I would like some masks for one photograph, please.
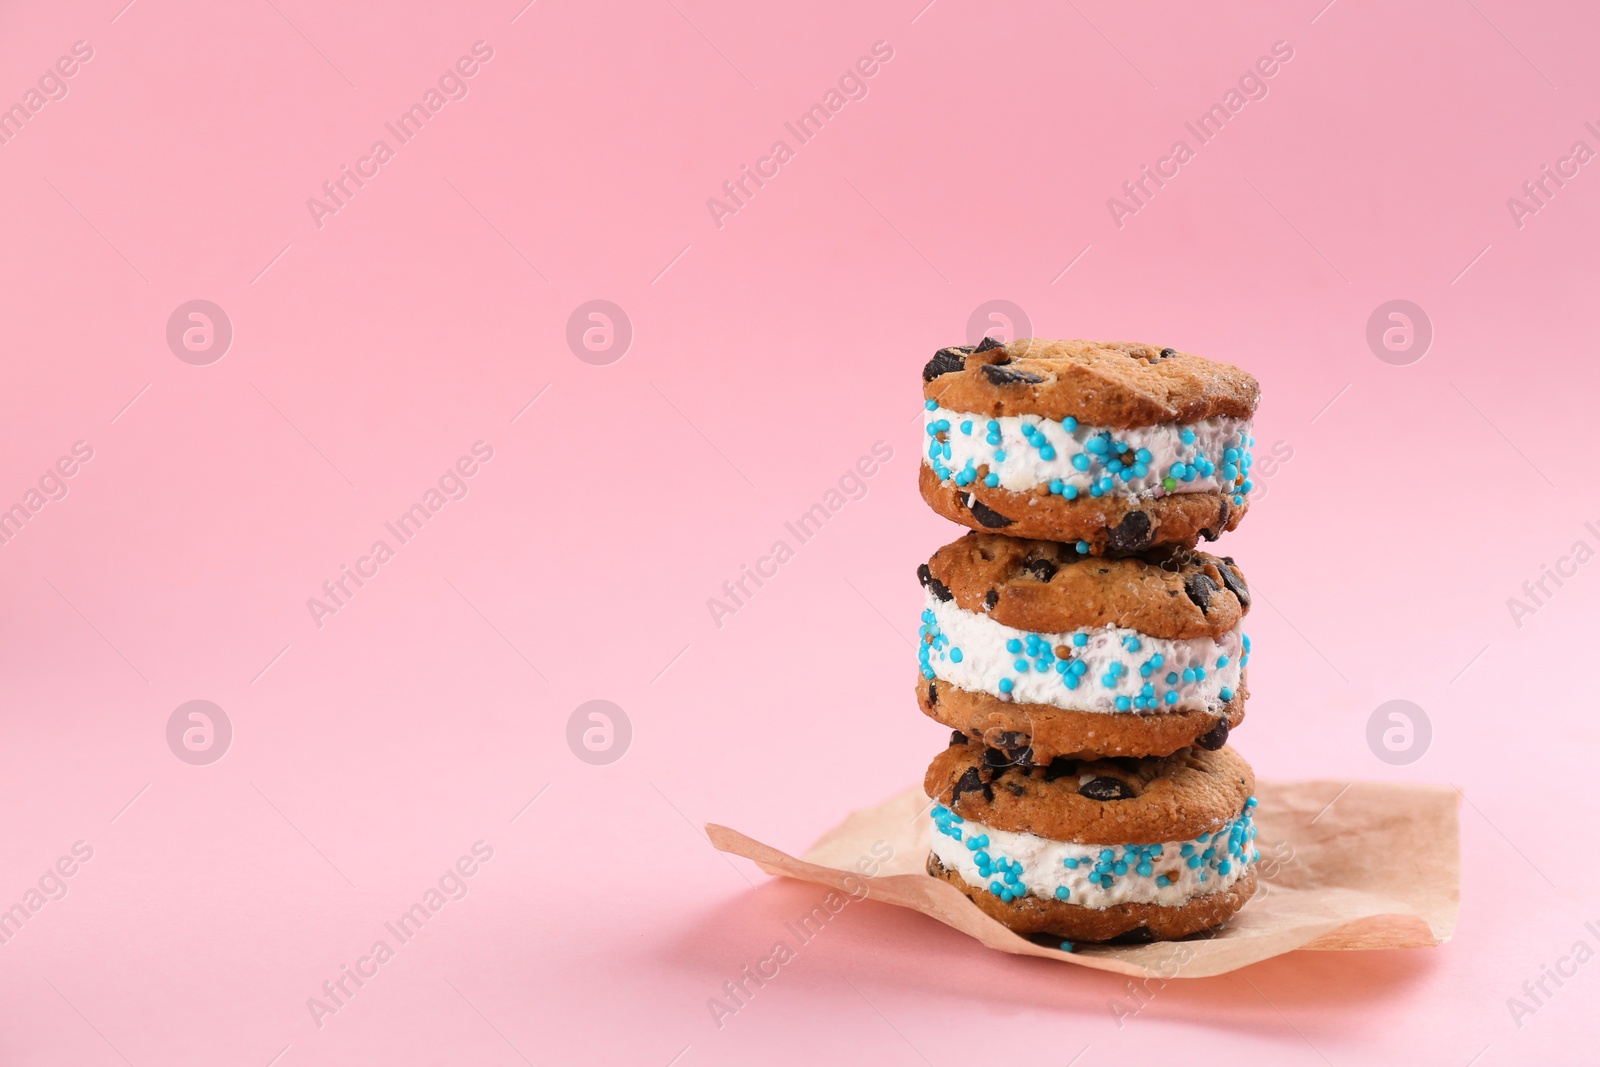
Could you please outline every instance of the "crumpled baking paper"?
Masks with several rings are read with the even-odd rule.
[[[751,859],[768,873],[837,888],[857,899],[870,899],[919,911],[1002,952],[1043,957],[1127,975],[1166,978],[1215,976],[1295,950],[1342,950],[1434,947],[1450,939],[1459,907],[1459,793],[1447,786],[1355,782],[1257,782],[1258,891],[1223,929],[1174,942],[1113,946],[1080,945],[1072,953],[1019,936],[983,913],[954,887],[925,873],[931,823],[928,798],[915,786],[874,807],[853,812],[797,859],[721,825],[709,824],[706,832],[717,849]]]

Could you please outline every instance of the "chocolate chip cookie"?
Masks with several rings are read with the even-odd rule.
[[[938,550],[917,572],[924,588],[917,699],[925,715],[994,747],[1031,750],[1043,762],[1059,755],[1166,755],[1190,745],[1219,749],[1244,716],[1249,640],[1241,627],[1251,602],[1248,584],[1232,559],[1173,545],[1117,558],[1086,556],[1061,543],[973,532]]]
[[[1174,350],[1138,344],[1028,339],[942,349],[923,368],[927,445],[918,481],[923,498],[941,515],[972,528],[1067,542],[1084,554],[1130,552],[1167,544],[1190,545],[1236,527],[1249,506],[1253,438],[1250,425],[1260,394],[1256,380],[1240,368]]]
[[[923,784],[933,802],[929,873],[956,886],[988,914],[1022,934],[1046,933],[1073,941],[1104,941],[1121,938],[1166,939],[1185,936],[1226,922],[1250,897],[1255,887],[1254,772],[1232,749],[1182,751],[1162,758],[1079,760],[1060,757],[1043,764],[954,737],[952,745],[931,763]]]

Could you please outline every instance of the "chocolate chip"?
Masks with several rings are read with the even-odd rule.
[[[1110,530],[1108,539],[1111,548],[1120,551],[1136,551],[1148,547],[1152,538],[1152,524],[1148,515],[1142,511],[1129,511],[1116,526]]]
[[[1106,776],[1098,776],[1079,787],[1079,794],[1089,799],[1103,802],[1136,798],[1136,794],[1131,786],[1117,778]]]
[[[967,506],[972,514],[979,522],[983,526],[990,529],[999,529],[1011,525],[1013,521],[990,508],[972,495],[968,494],[966,500]]]
[[[1027,742],[1027,735],[1016,732],[1006,732],[994,739],[995,745],[987,749],[984,755],[984,764],[993,771],[992,781],[1007,767],[1031,767],[1032,759],[1032,748]]]
[[[1077,764],[1075,760],[1060,755],[1051,760],[1044,773],[1045,781],[1050,782],[1060,778],[1074,776],[1077,772]]]
[[[1226,586],[1238,599],[1242,607],[1248,608],[1250,604],[1250,594],[1247,586],[1242,577],[1237,571],[1232,557],[1223,557],[1218,569]]]
[[[928,564],[920,564],[917,570],[918,579],[924,588],[928,589],[937,600],[947,603],[953,599],[953,595],[947,586],[932,575],[931,570]]]
[[[1203,614],[1208,612],[1210,598],[1213,592],[1217,591],[1217,586],[1208,576],[1202,573],[1195,573],[1185,579],[1184,590],[1193,603],[1200,608]]]
[[[1219,516],[1215,532],[1207,540],[1215,540],[1227,526],[1231,511],[1229,499],[1224,495],[1220,500]]]
[[[938,705],[938,695],[935,680],[929,680],[927,692],[928,696],[928,701],[930,708]]]
[[[1229,721],[1227,716],[1223,715],[1214,727],[1206,733],[1196,738],[1195,744],[1204,749],[1210,751],[1218,750],[1226,744],[1230,733]]]
[[[987,352],[993,349],[1003,347],[1005,343],[993,337],[985,336],[976,347],[972,351],[979,353]]]
[[[925,383],[945,374],[965,370],[965,357],[973,351],[972,346],[958,346],[940,349],[930,361],[924,366],[922,374]]]
[[[988,784],[983,784],[982,789],[986,801],[992,804],[994,797],[994,792],[992,786]]]
[[[986,364],[980,369],[992,384],[999,386],[1018,384],[1037,384],[1046,380],[1041,376],[1025,371],[998,364]]]
[[[950,806],[954,807],[958,802],[962,792],[975,792],[986,788],[980,777],[976,767],[968,767],[952,787]]]
[[[949,741],[949,747],[966,744],[968,739],[964,733],[959,730],[954,730]]]
[[[1026,788],[1019,783],[1007,783],[1008,790],[1015,796],[1020,798],[1024,796],[1026,792]]]
[[[1023,569],[1029,573],[1037,580],[1043,582],[1048,582],[1058,570],[1058,565],[1052,561],[1044,558],[1033,558],[1025,561],[1022,565]]]
[[[997,591],[991,588],[986,593],[984,599],[984,603],[986,610],[991,610],[999,603],[999,595]]]
[[[1160,358],[1168,358],[1176,355],[1177,351],[1169,347],[1160,350]]]

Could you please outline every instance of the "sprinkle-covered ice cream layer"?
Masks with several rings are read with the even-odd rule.
[[[1250,640],[1237,625],[1217,638],[1165,639],[1113,625],[1050,635],[1020,630],[927,593],[919,636],[919,666],[924,677],[1002,699],[1082,711],[1152,713],[1199,710],[1214,713],[1233,700],[1249,657]]]
[[[1007,903],[1028,895],[1099,909],[1126,902],[1173,906],[1232,885],[1258,857],[1252,813],[1258,802],[1251,796],[1240,814],[1216,831],[1187,841],[1146,844],[1090,844],[1056,841],[1031,834],[997,830],[964,818],[938,803],[930,810],[934,826],[931,848],[940,863],[974,887],[983,888]]]
[[[1154,499],[1168,494],[1228,491],[1238,507],[1253,488],[1251,477],[1253,439],[1250,420],[1218,416],[1189,423],[1167,423],[1117,431],[1081,424],[1073,417],[1057,420],[1032,415],[991,417],[947,410],[932,399],[925,401],[925,428],[929,439],[924,459],[941,480],[962,488],[981,481],[985,486],[1023,492],[1042,490],[1070,500],[1086,497],[1118,496],[1134,499]]]

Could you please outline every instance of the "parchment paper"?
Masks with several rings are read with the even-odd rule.
[[[1256,844],[1261,854],[1258,893],[1220,932],[1179,941],[1128,946],[1079,946],[1071,953],[1023,938],[984,914],[954,887],[924,873],[931,823],[928,798],[915,786],[874,807],[852,812],[798,860],[719,824],[706,826],[712,843],[720,850],[749,858],[771,874],[831,886],[853,896],[914,909],[1003,952],[1044,957],[1122,974],[1163,978],[1215,976],[1291,951],[1434,947],[1447,941],[1454,931],[1459,901],[1458,793],[1447,786],[1325,782],[1257,783]]]

